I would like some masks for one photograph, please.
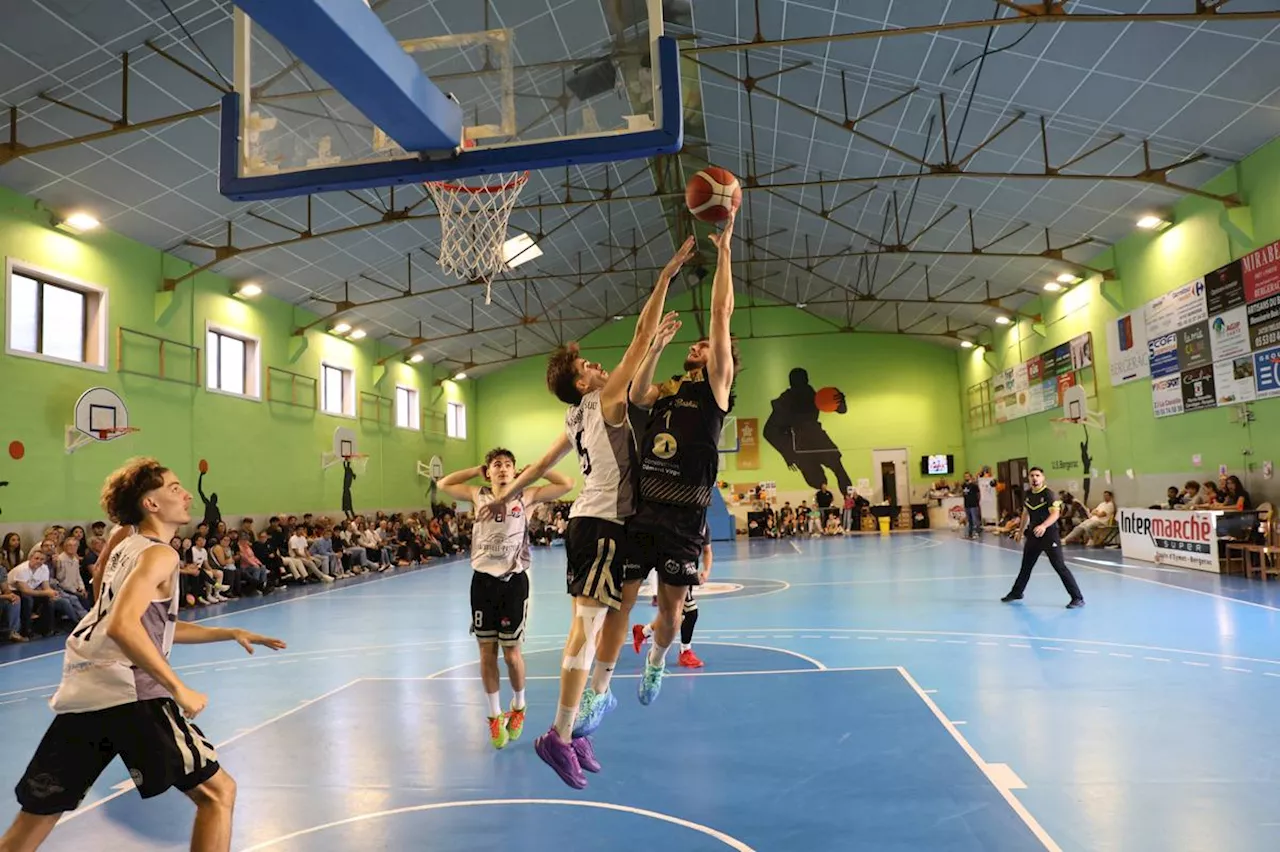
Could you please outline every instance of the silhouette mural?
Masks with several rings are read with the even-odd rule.
[[[816,391],[810,384],[807,370],[797,367],[790,370],[790,386],[772,401],[772,411],[763,428],[763,437],[783,458],[790,469],[799,471],[809,486],[815,489],[829,479],[823,469],[831,471],[841,494],[846,494],[853,483],[843,465],[841,452],[821,424],[819,418],[822,412],[844,414],[848,411],[844,393],[833,387],[824,387]]]
[[[343,461],[344,473],[342,500],[342,509],[348,520],[354,520],[356,516],[353,508],[352,485],[357,477],[348,458]]]

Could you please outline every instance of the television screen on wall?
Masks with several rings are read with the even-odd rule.
[[[937,476],[954,474],[954,456],[949,454],[924,455],[921,460],[921,473],[926,476]]]

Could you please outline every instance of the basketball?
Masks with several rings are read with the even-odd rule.
[[[705,222],[716,223],[724,221],[740,206],[742,194],[737,178],[727,170],[717,167],[709,167],[697,172],[686,184],[686,205],[694,217]]]
[[[827,412],[834,412],[838,410],[840,398],[840,391],[836,388],[828,386],[820,389],[815,393],[815,405],[820,411]]]
[[[25,447],[23,443],[15,440],[10,443],[8,449],[10,457],[14,460],[21,460],[25,454]]]
[[[205,474],[208,473],[209,467],[207,460],[201,459],[198,464],[198,469],[201,474]]]

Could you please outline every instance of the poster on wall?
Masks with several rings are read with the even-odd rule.
[[[1256,400],[1257,395],[1255,384],[1255,363],[1251,353],[1230,360],[1214,362],[1214,381],[1218,404],[1227,405]]]
[[[1178,369],[1184,371],[1210,365],[1212,361],[1209,336],[1209,325],[1207,319],[1177,331],[1178,345]]]
[[[1161,377],[1171,375],[1178,372],[1178,333],[1174,331],[1157,337],[1150,338],[1148,342],[1150,368],[1149,372],[1152,377]]]
[[[1253,354],[1254,362],[1256,395],[1258,399],[1280,396],[1280,347],[1273,347]]]
[[[1273,243],[1247,255],[1241,261],[1246,302],[1252,303],[1280,293],[1280,241]]]
[[[1071,345],[1069,341],[1056,347],[1044,356],[1046,377],[1063,375],[1071,370]]]
[[[1066,389],[1076,384],[1076,377],[1074,373],[1068,373],[1057,378],[1057,382],[1055,398],[1055,404],[1060,408],[1063,404],[1063,394]]]
[[[1183,401],[1180,375],[1176,374],[1171,376],[1156,378],[1152,380],[1152,400],[1154,416],[1158,418],[1183,414]]]
[[[1144,315],[1148,337],[1160,337],[1208,318],[1208,311],[1205,296],[1205,287],[1203,279],[1199,279],[1152,300],[1144,307]]]
[[[1247,354],[1252,350],[1248,328],[1247,309],[1242,305],[1211,317],[1209,324],[1212,357],[1215,362],[1239,357]]]
[[[1258,350],[1280,344],[1280,294],[1275,294],[1251,303],[1247,306],[1247,312],[1250,340],[1253,349]]]
[[[1112,386],[1118,386],[1134,380],[1150,377],[1150,369],[1147,332],[1143,311],[1137,310],[1123,315],[1107,325],[1108,362]]]
[[[1213,366],[1201,366],[1181,373],[1182,387],[1183,411],[1188,412],[1217,407],[1217,401],[1215,388],[1214,371]]]
[[[1092,335],[1087,333],[1074,338],[1068,343],[1071,361],[1070,370],[1081,370],[1093,366]]]
[[[1220,314],[1242,305],[1246,302],[1241,261],[1237,260],[1219,268],[1205,277],[1207,311],[1211,315]]]
[[[738,418],[736,422],[737,436],[739,448],[736,458],[737,470],[754,470],[759,469],[759,441],[758,418]]]
[[[1042,356],[1036,356],[1025,362],[1028,385],[1032,387],[1043,381],[1044,375],[1044,362]]]

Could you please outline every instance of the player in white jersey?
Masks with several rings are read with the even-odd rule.
[[[528,616],[530,552],[528,514],[534,505],[559,499],[574,486],[573,480],[553,470],[544,475],[549,484],[510,493],[496,501],[493,489],[502,489],[516,479],[515,456],[503,447],[489,450],[482,465],[452,473],[439,480],[438,488],[457,500],[470,501],[477,511],[472,537],[471,631],[479,643],[481,677],[486,696],[488,728],[492,745],[499,750],[522,735],[525,716],[525,666],[521,651]],[[501,711],[498,647],[502,649],[513,694],[508,712]],[[485,478],[493,488],[467,484],[474,478]]]
[[[567,590],[574,599],[572,623],[562,662],[559,704],[552,728],[535,742],[536,752],[572,787],[583,789],[587,783],[583,770],[600,771],[589,736],[616,702],[609,688],[613,671],[627,637],[630,613],[641,577],[624,577],[625,522],[635,509],[633,458],[635,452],[627,410],[627,390],[659,327],[679,328],[675,313],[662,316],[669,282],[693,253],[694,241],[690,236],[665,266],[639,316],[632,341],[613,372],[582,357],[575,343],[555,350],[548,363],[547,386],[568,407],[564,430],[541,460],[524,471],[508,489],[514,493],[544,474],[572,450],[576,450],[585,484],[572,507],[566,536]],[[588,675],[593,659],[596,664],[587,689]]]
[[[179,556],[167,543],[180,526],[190,522],[191,497],[172,472],[150,458],[133,459],[106,479],[101,505],[114,522],[138,530],[115,545],[101,574],[101,595],[67,640],[61,684],[49,703],[57,714],[15,790],[21,811],[0,841],[0,850],[35,850],[49,835],[63,812],[74,809],[106,766],[119,754],[143,799],[155,796],[174,786],[194,802],[197,810],[190,849],[204,852],[229,850],[236,784],[219,765],[215,750],[192,720],[206,707],[208,697],[185,686],[167,662],[171,645],[235,640],[252,654],[254,644],[281,650],[284,642],[237,629],[207,628],[177,620],[179,593]]]

